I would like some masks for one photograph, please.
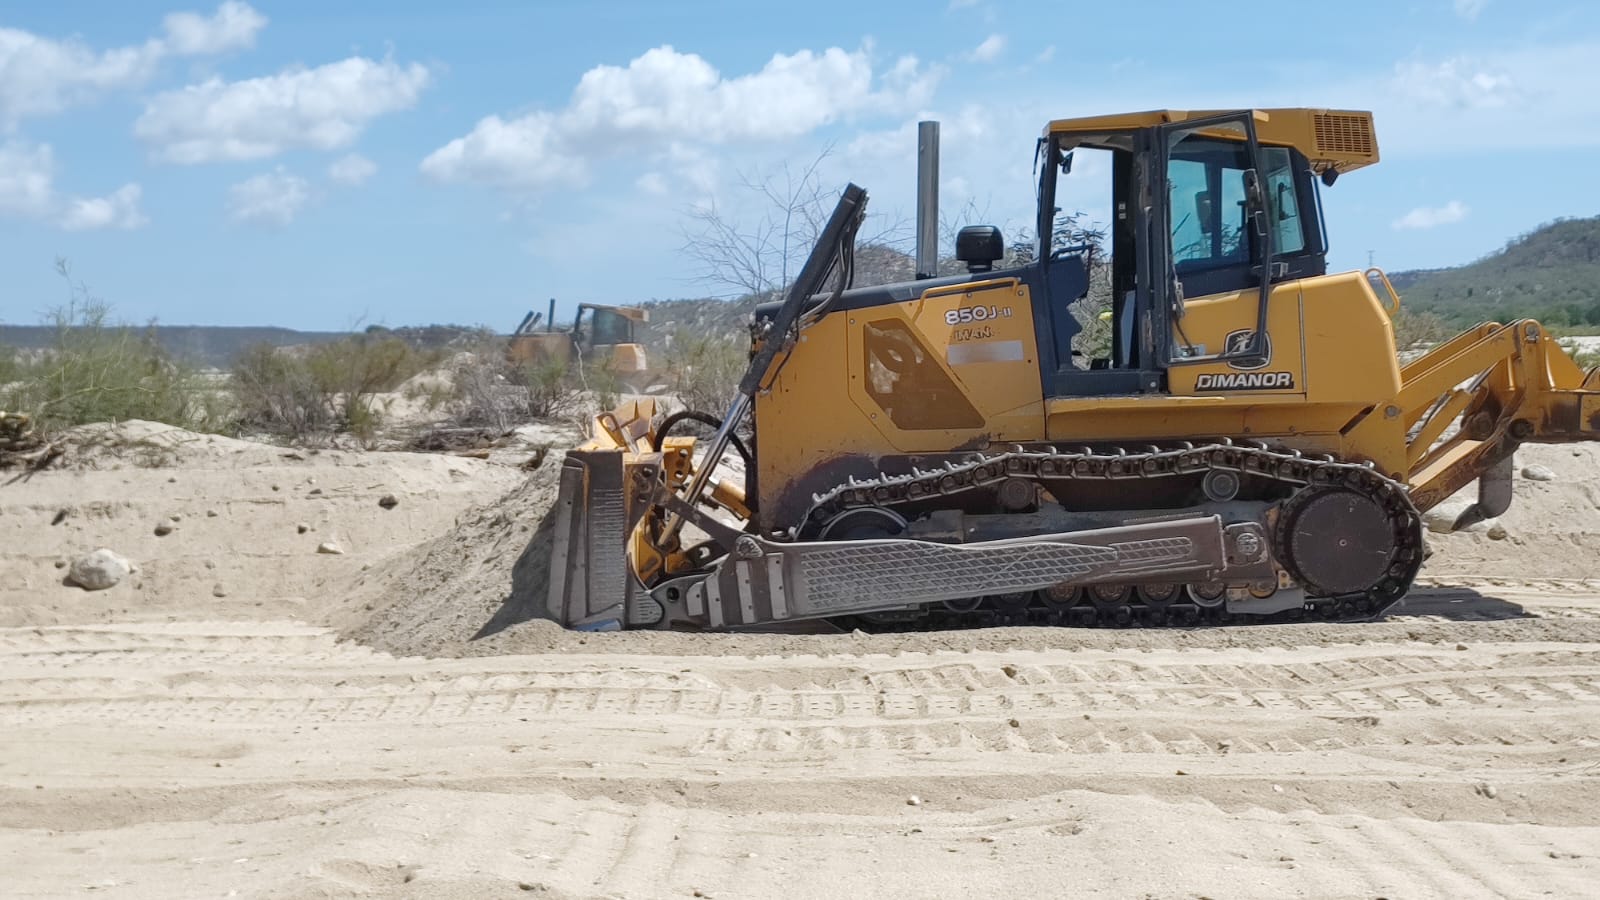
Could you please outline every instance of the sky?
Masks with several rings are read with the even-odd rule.
[[[815,168],[830,192],[853,180],[869,189],[878,231],[909,239],[915,192],[915,122],[941,121],[941,206],[951,224],[997,224],[1011,235],[1032,220],[1034,141],[1048,119],[1138,110],[1302,106],[1373,110],[1383,160],[1324,191],[1332,268],[1422,268],[1468,263],[1554,217],[1600,215],[1600,5],[1573,0],[1354,0],[1334,6],[1282,2],[1085,4],[1066,0],[951,0],[762,4],[748,0],[570,2],[270,2],[0,2],[0,323],[29,324],[68,297],[57,259],[124,321],[333,329],[445,322],[512,328],[526,310],[583,301],[614,303],[723,294],[684,248],[700,209],[746,224],[762,211],[748,184]],[[1104,191],[1088,188],[1064,202],[1103,222]]]

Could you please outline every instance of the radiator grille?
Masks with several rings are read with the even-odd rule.
[[[1374,136],[1370,117],[1327,113],[1314,116],[1315,139],[1320,153],[1347,154],[1369,157],[1374,151]]]

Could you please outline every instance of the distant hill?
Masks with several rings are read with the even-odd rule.
[[[173,356],[200,366],[228,367],[243,348],[260,343],[285,346],[333,341],[348,335],[340,332],[309,332],[269,326],[170,326],[158,325],[153,327],[156,340]],[[56,328],[48,326],[0,325],[0,345],[25,349],[37,349],[52,346]],[[146,328],[136,327],[137,332],[144,333]]]
[[[263,343],[279,347],[329,342],[352,336],[352,332],[303,331],[269,326],[183,326],[157,325],[152,329],[156,340],[172,356],[202,367],[228,368],[244,348]],[[420,349],[431,350],[468,345],[480,334],[480,330],[463,326],[434,324],[393,328],[374,325],[365,329],[365,333],[385,337],[397,337]],[[45,348],[53,345],[55,326],[0,325],[0,346],[28,350]],[[142,335],[151,331],[149,326],[130,326]]]
[[[1466,326],[1488,320],[1507,321],[1528,316],[1553,326],[1600,326],[1600,217],[1557,220],[1509,241],[1503,249],[1461,267],[1390,273],[1390,277],[1407,310],[1432,312],[1453,326]]]

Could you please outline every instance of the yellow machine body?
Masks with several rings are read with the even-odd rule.
[[[589,569],[610,567],[625,543],[630,602],[627,612],[567,583],[551,589],[551,616],[574,627],[730,627],[827,616],[841,610],[886,610],[890,621],[962,621],[982,604],[998,622],[1166,623],[1176,595],[1204,609],[1273,616],[1300,609],[1326,619],[1380,613],[1404,596],[1424,557],[1420,514],[1477,480],[1480,496],[1456,527],[1497,515],[1509,504],[1511,455],[1520,443],[1600,440],[1600,370],[1581,371],[1538,322],[1482,323],[1402,364],[1392,322],[1402,302],[1381,270],[1326,272],[1318,186],[1379,159],[1370,113],[1295,109],[1204,112],[1159,111],[1050,122],[1042,138],[1039,234],[1051,234],[1057,177],[1080,146],[1116,152],[1111,262],[1085,247],[1051,248],[998,270],[1000,235],[992,228],[957,238],[970,274],[791,298],[758,311],[752,368],[716,439],[719,448],[748,411],[754,439],[750,477],[712,477],[695,438],[670,432],[652,404],[631,404],[596,419],[594,439],[569,457],[562,507],[573,519],[557,549],[557,571],[585,544]],[[1109,270],[1111,346],[1080,353],[1072,304],[1087,298],[1092,272]],[[1106,561],[1058,582],[1020,577],[1008,559],[1068,558]],[[1197,555],[1143,570],[1133,547],[1188,547]],[[931,601],[898,594],[899,581],[867,571],[888,565],[927,582]],[[969,560],[1001,561],[986,581],[960,582]],[[850,586],[845,559],[861,559],[863,584]],[[1183,253],[1174,249],[1191,216],[1198,220]],[[711,536],[683,537],[689,518]],[[602,541],[583,537],[599,523],[611,530]],[[1206,550],[1217,533],[1230,550]],[[1179,182],[1202,168],[1207,181]]]
[[[573,367],[580,357],[585,364],[596,365],[620,377],[641,376],[649,370],[644,346],[635,340],[634,329],[636,324],[648,321],[648,310],[636,307],[608,306],[584,303],[579,305],[577,316],[571,329],[541,331],[521,328],[507,338],[506,351],[508,360],[517,365]],[[524,319],[525,326],[534,318]]]

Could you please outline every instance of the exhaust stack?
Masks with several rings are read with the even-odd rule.
[[[918,172],[915,264],[917,280],[935,277],[937,273],[938,247],[939,127],[938,121],[920,121],[918,125]]]
[[[547,331],[554,331],[556,327],[555,324],[555,315],[556,299],[552,297],[549,301],[548,314],[546,321],[547,325]]]

